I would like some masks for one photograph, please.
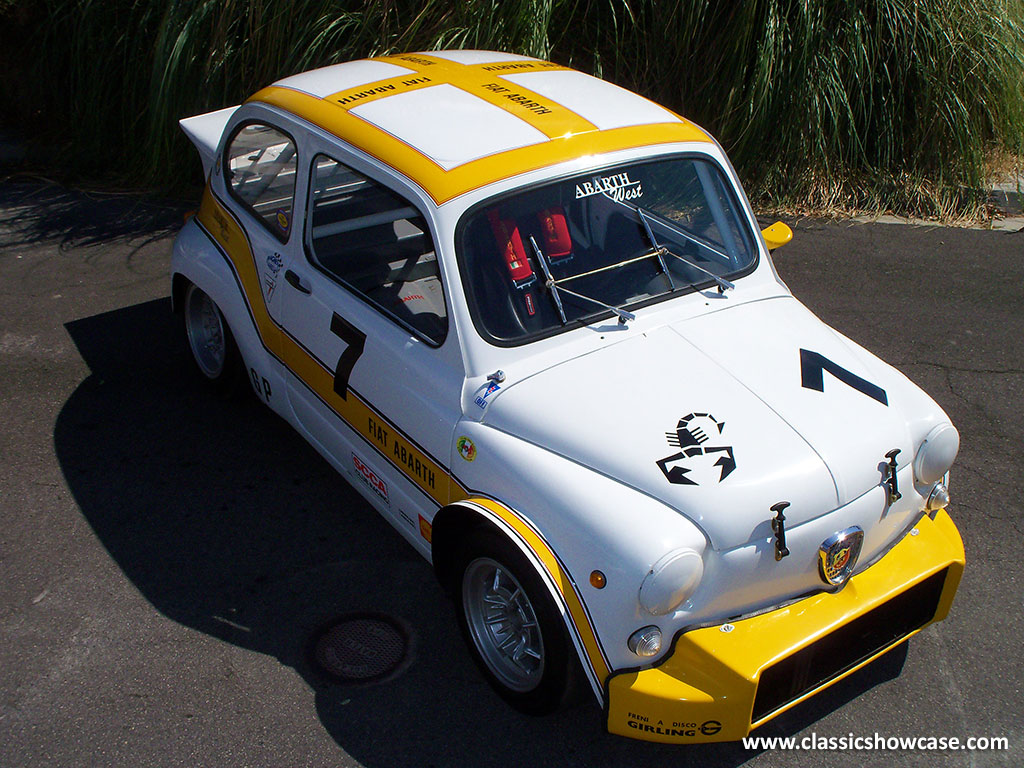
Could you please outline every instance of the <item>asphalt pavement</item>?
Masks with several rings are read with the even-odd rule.
[[[935,398],[960,430],[963,445],[952,475],[952,513],[966,542],[967,570],[949,619],[758,731],[757,735],[1007,737],[1008,751],[750,751],[737,744],[668,748],[604,734],[599,708],[585,703],[543,719],[511,711],[492,693],[473,666],[456,629],[454,610],[434,581],[431,569],[296,433],[252,398],[226,404],[211,395],[193,373],[170,309],[168,271],[171,242],[184,208],[117,196],[85,195],[50,186],[0,183],[0,639],[0,766],[77,765],[332,766],[875,766],[1018,766],[1024,763],[1021,669],[1024,664],[1023,556],[1024,232],[816,221],[794,221],[795,241],[776,253],[777,269],[795,294],[824,320],[900,369]],[[387,682],[353,688],[326,680],[309,661],[309,641],[316,629],[337,615],[361,609],[395,615],[411,628],[412,658],[407,670]]]

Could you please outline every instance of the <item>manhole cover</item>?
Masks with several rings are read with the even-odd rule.
[[[312,646],[312,654],[315,665],[335,681],[347,683],[364,683],[377,682],[393,676],[403,669],[408,658],[410,635],[405,626],[397,619],[383,614],[372,613],[347,614],[331,622],[314,635]]]

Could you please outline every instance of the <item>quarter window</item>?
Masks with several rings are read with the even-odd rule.
[[[239,130],[228,146],[226,159],[228,184],[234,196],[254,213],[275,236],[283,242],[288,240],[292,222],[297,162],[295,145],[289,137],[276,129],[260,124],[249,124]]]
[[[447,316],[435,249],[426,220],[411,202],[375,181],[323,154],[314,159],[311,183],[310,219],[307,234],[310,257],[321,269],[367,299],[388,314],[439,345],[447,332]]]

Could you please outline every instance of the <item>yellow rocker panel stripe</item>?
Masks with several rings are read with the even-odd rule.
[[[239,224],[206,187],[197,219],[217,241],[233,264],[262,343],[278,359],[334,412],[425,493],[439,505],[447,504],[450,498],[452,483],[448,471],[411,442],[397,426],[371,406],[350,387],[344,399],[334,391],[334,373],[285,332],[274,322],[267,311],[251,247]],[[388,437],[374,426],[387,426]]]

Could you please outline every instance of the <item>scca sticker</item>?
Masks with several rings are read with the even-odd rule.
[[[264,283],[267,301],[271,299],[276,286],[276,280],[279,272],[283,265],[283,257],[276,252],[267,257],[266,264],[268,272],[264,273]]]
[[[476,447],[472,441],[467,436],[459,436],[457,443],[457,452],[465,461],[470,462],[474,461],[477,455]]]
[[[351,453],[353,464],[359,478],[367,485],[385,502],[389,504],[389,499],[388,488],[385,482],[358,456],[354,453]]]

